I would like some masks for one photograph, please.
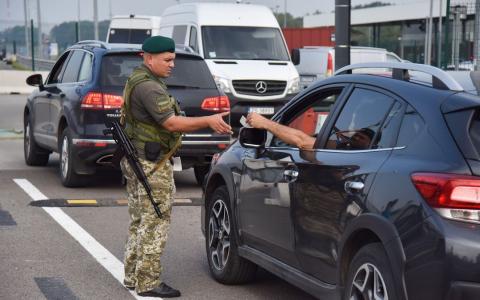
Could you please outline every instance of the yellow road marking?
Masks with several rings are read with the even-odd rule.
[[[97,201],[92,199],[83,199],[81,200],[67,200],[67,203],[70,204],[97,204]]]

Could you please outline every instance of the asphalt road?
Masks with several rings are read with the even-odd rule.
[[[62,187],[58,174],[58,155],[52,155],[48,165],[44,167],[29,167],[24,164],[23,153],[22,114],[27,95],[0,95],[0,284],[0,299],[133,299],[135,295],[126,290],[115,275],[121,270],[128,223],[127,209],[123,201],[127,197],[116,173],[103,173],[94,177],[88,187],[72,189]],[[210,277],[205,252],[205,240],[200,229],[200,206],[201,190],[196,184],[191,170],[175,173],[177,188],[176,202],[173,210],[172,223],[166,249],[162,259],[164,270],[162,277],[165,282],[181,290],[183,299],[313,299],[309,295],[266,271],[260,270],[255,281],[248,285],[230,286],[219,284]],[[97,205],[83,206],[68,204],[66,200],[97,200]]]

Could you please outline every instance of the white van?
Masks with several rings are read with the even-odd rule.
[[[291,61],[283,35],[278,23],[271,10],[267,7],[258,5],[227,3],[186,3],[168,7],[161,16],[160,35],[171,37],[175,40],[176,44],[184,45],[204,58],[217,84],[226,94],[229,98],[231,107],[231,123],[235,130],[240,127],[239,118],[251,111],[257,112],[269,116],[273,115],[280,107],[298,93],[299,87],[299,78],[298,73]]]
[[[330,76],[332,76],[335,71],[335,51],[333,47],[323,46],[307,46],[302,48],[293,49],[292,54],[293,62],[295,65],[300,76],[300,87],[303,89],[307,87],[314,81],[324,79]],[[402,62],[403,60],[394,53],[390,52],[383,48],[366,47],[358,46],[352,46],[350,53],[350,63],[352,64],[368,62]]]
[[[151,36],[159,35],[160,25],[160,17],[156,16],[134,15],[129,15],[127,16],[115,16],[111,19],[106,41],[108,43],[142,44],[145,39]]]

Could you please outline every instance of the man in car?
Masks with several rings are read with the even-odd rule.
[[[248,114],[247,119],[247,123],[251,126],[255,128],[264,129],[270,132],[284,142],[288,144],[293,145],[301,149],[306,150],[313,149],[315,141],[315,137],[309,135],[300,130],[283,125],[266,118],[259,114],[254,112]]]
[[[221,134],[231,134],[231,127],[222,119],[228,112],[202,117],[185,117],[181,115],[177,101],[168,94],[164,79],[170,75],[174,66],[175,52],[175,45],[172,39],[160,36],[154,36],[145,40],[142,46],[143,53],[143,64],[130,75],[125,87],[121,123],[125,126],[125,130],[138,152],[140,162],[152,187],[154,199],[162,214],[161,219],[157,216],[142,185],[138,180],[125,158],[121,162],[121,168],[126,179],[130,219],[129,232],[125,253],[125,274],[124,283],[127,288],[134,289],[138,295],[158,297],[179,297],[180,292],[161,281],[161,266],[160,259],[166,242],[175,187],[173,176],[173,169],[170,158],[181,143],[182,132],[189,132],[208,127]]]

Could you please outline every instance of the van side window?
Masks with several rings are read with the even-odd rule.
[[[184,45],[185,43],[185,39],[187,30],[187,26],[185,25],[179,25],[173,27],[172,39],[175,41],[175,44],[179,44]]]
[[[193,26],[191,26],[189,40],[189,47],[193,49],[194,51],[198,53],[198,48],[197,35],[197,31],[195,27]]]

